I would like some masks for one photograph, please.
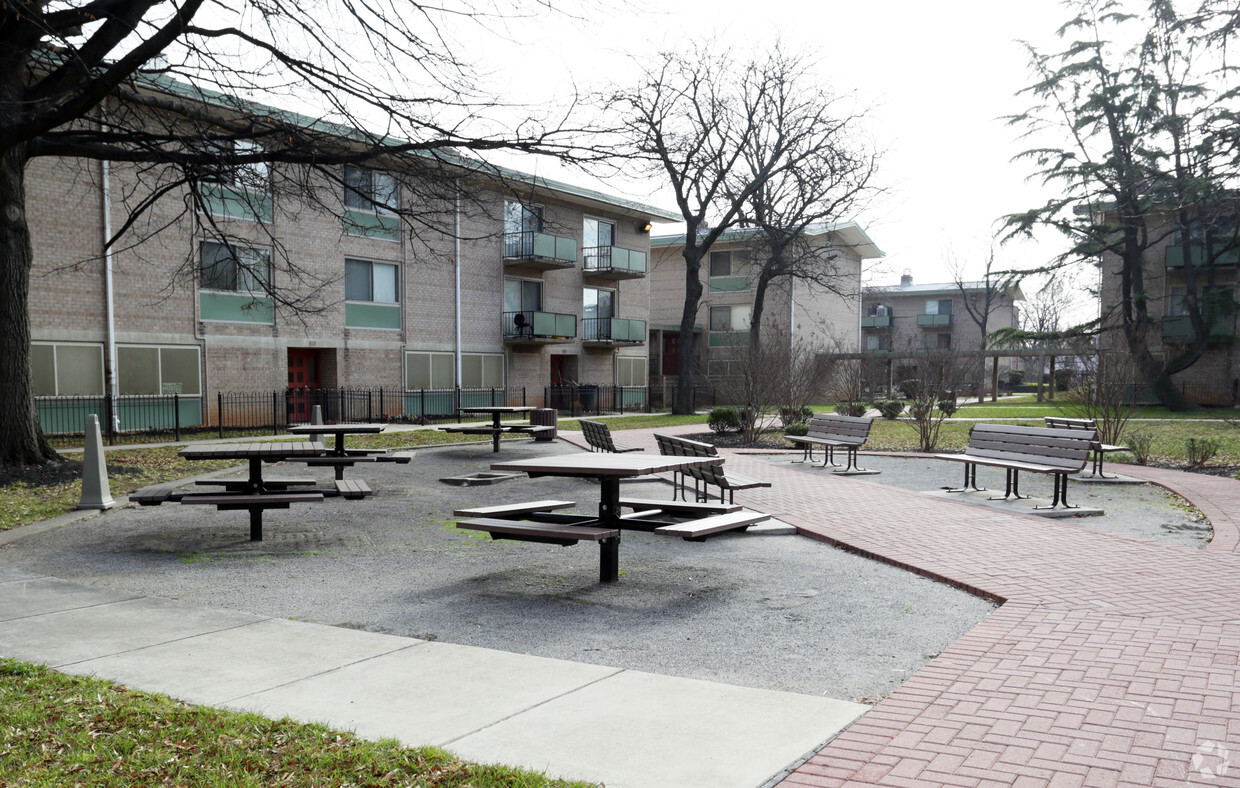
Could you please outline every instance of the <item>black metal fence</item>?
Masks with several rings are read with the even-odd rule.
[[[589,415],[600,415],[604,413],[649,412],[648,388],[644,386],[627,386],[584,384],[547,386],[544,391],[544,400],[546,407],[555,409],[566,416]]]
[[[652,411],[671,411],[676,403],[678,384],[666,384],[659,386],[651,386],[649,393],[649,404]],[[716,395],[716,389],[708,383],[703,383],[692,387],[693,407],[695,411],[708,410],[720,404],[728,404],[719,402]]]
[[[46,436],[83,436],[90,415],[97,416],[102,435],[110,443],[114,443],[119,435],[169,436],[174,440],[181,440],[182,431],[203,425],[201,397],[172,394],[168,395],[124,395],[113,398],[103,395],[35,397],[34,402],[41,428]]]

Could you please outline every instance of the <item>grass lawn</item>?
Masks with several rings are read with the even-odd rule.
[[[63,785],[117,786],[162,785],[195,786],[410,786],[438,788],[588,788],[592,784],[548,779],[543,775],[502,766],[482,766],[462,761],[437,748],[407,748],[392,740],[373,742],[324,727],[190,705],[159,695],[129,690],[102,680],[65,675],[40,666],[0,658],[0,785],[58,786]]]

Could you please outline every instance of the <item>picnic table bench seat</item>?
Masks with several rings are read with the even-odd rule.
[[[366,482],[358,479],[339,479],[335,481],[335,489],[339,496],[348,499],[360,499],[372,495],[373,492]]]
[[[644,451],[643,447],[629,445],[615,442],[612,437],[609,427],[604,423],[583,419],[579,419],[584,438],[592,451],[614,453],[622,453]]]
[[[453,513],[454,517],[479,517],[497,519],[514,518],[538,512],[547,512],[576,506],[575,502],[554,500],[543,500],[532,502],[457,509]]]
[[[1024,471],[1053,475],[1054,492],[1051,506],[1034,508],[1079,508],[1068,503],[1066,496],[1068,475],[1083,470],[1096,434],[1078,430],[1045,428],[990,424],[977,424],[971,430],[968,446],[963,454],[935,454],[934,458],[964,463],[965,477],[963,487],[948,492],[983,490],[976,485],[976,469],[978,465],[1004,468],[1006,472],[1005,495],[991,499],[998,500],[1029,498],[1019,493],[1019,472]]]
[[[711,516],[683,523],[669,525],[654,529],[654,533],[671,536],[679,536],[690,541],[703,541],[709,536],[726,531],[738,529],[747,529],[750,525],[769,520],[771,515],[754,512],[739,511]]]
[[[622,498],[618,501],[621,507],[636,509],[659,509],[667,513],[691,516],[701,515],[726,514],[740,511],[742,507],[738,504],[689,502],[685,501],[668,501],[652,499]]]
[[[264,478],[262,482],[264,488],[273,491],[284,490],[291,487],[313,487],[317,482],[311,478]],[[250,483],[248,479],[230,479],[226,480],[212,479],[195,480],[195,485],[204,486],[223,486],[226,492],[242,492],[249,489]]]
[[[490,518],[457,520],[457,528],[489,532],[493,540],[504,539],[570,546],[580,541],[596,541],[600,548],[600,582],[614,581],[618,574],[618,564],[620,533],[618,529],[590,526],[550,523],[542,523]]]
[[[734,491],[763,487],[772,487],[771,483],[748,477],[733,471],[726,471],[722,465],[691,467],[679,474],[679,487],[687,491],[687,486],[684,482],[684,476],[691,476],[694,480],[695,500],[700,503],[709,500],[709,486],[714,485],[720,487],[719,498],[721,504],[727,491],[729,503],[734,503]],[[719,457],[717,448],[710,444],[683,438],[655,433],[656,441],[662,455],[671,456],[700,457]],[[677,474],[673,474],[675,484]]]
[[[403,464],[410,463],[415,453],[411,451],[405,451],[403,452],[395,452],[379,454],[374,456],[375,462],[385,462]]]
[[[180,482],[168,482],[148,486],[130,493],[128,497],[131,502],[135,502],[143,506],[152,506],[159,505],[168,500],[173,496]]]
[[[1090,476],[1085,478],[1105,478],[1112,479],[1117,477],[1106,477],[1102,470],[1105,454],[1124,451],[1131,451],[1130,447],[1120,445],[1104,444],[1096,440],[1092,443],[1093,457],[1092,471]],[[1085,430],[1097,433],[1098,429],[1095,420],[1061,417],[1049,417],[1044,417],[1045,426],[1049,428]]]
[[[288,509],[292,503],[309,503],[323,501],[323,494],[318,492],[286,493],[239,494],[215,493],[187,494],[181,498],[181,504],[202,505],[215,505],[219,511],[238,510],[247,510],[250,514],[250,541],[262,541],[262,512],[267,509]]]
[[[810,420],[808,432],[805,436],[786,435],[785,439],[803,449],[803,462],[813,460],[813,451],[815,446],[821,446],[824,450],[823,467],[829,466],[840,467],[834,460],[834,449],[843,448],[847,450],[848,460],[843,472],[856,471],[865,471],[857,465],[857,451],[867,440],[873,421],[873,417],[853,417],[837,414],[817,414]]]

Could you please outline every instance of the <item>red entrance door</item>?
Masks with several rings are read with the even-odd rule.
[[[317,390],[320,386],[319,371],[319,351],[314,349],[298,348],[289,348],[288,353],[288,387],[290,391],[290,406],[289,421],[296,423],[305,423],[310,421],[313,411]]]
[[[679,375],[679,334],[671,334],[665,335],[661,375]]]

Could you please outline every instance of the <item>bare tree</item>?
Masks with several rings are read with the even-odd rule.
[[[450,0],[446,5],[388,0],[358,4],[331,0],[243,2],[234,5],[185,2],[64,0],[56,3],[9,2],[0,7],[0,233],[0,439],[0,464],[40,463],[57,457],[39,432],[31,394],[28,300],[33,259],[25,179],[29,163],[42,157],[109,163],[127,169],[139,185],[120,196],[131,214],[115,227],[107,249],[134,248],[162,229],[199,217],[231,252],[236,251],[226,227],[201,208],[212,195],[251,204],[261,225],[275,211],[295,211],[320,204],[324,195],[361,194],[341,165],[370,163],[408,179],[423,197],[411,206],[369,188],[363,196],[399,216],[409,231],[445,232],[436,215],[457,199],[456,178],[493,172],[462,153],[507,150],[568,154],[564,124],[531,120],[510,131],[503,124],[499,104],[476,90],[477,79],[453,50],[454,32],[486,30],[494,13],[468,0]],[[264,263],[247,272],[280,306],[313,311],[320,282],[310,281],[274,242],[272,263],[298,286],[274,289]],[[299,107],[302,115],[272,109],[275,100]],[[270,199],[278,189],[290,199]]]
[[[750,197],[772,179],[801,167],[823,133],[820,124],[831,119],[827,109],[816,102],[814,92],[804,93],[810,82],[804,61],[777,48],[764,57],[740,64],[711,42],[701,42],[680,51],[661,53],[632,88],[619,89],[608,99],[612,112],[628,119],[623,130],[628,145],[625,156],[657,174],[668,178],[685,224],[685,297],[680,327],[680,365],[675,414],[691,414],[699,351],[693,331],[702,295],[700,268],[713,244],[740,219]]]
[[[746,344],[738,345],[729,364],[729,374],[719,380],[718,391],[725,401],[740,403],[742,433],[744,440],[754,443],[771,424],[773,413],[785,424],[799,420],[802,412],[822,390],[822,368],[817,351],[802,340],[789,338],[777,327],[775,341],[756,347]]]
[[[1119,445],[1121,436],[1128,422],[1140,408],[1136,390],[1140,387],[1138,369],[1130,355],[1119,352],[1092,353],[1092,348],[1083,348],[1078,357],[1082,365],[1075,385],[1069,389],[1060,408],[1066,415],[1093,420],[1098,428],[1100,442]]]
[[[966,265],[956,258],[949,260],[949,266],[966,314],[979,327],[978,358],[976,383],[978,402],[985,400],[985,362],[992,315],[1005,304],[1005,298],[1010,300],[1019,284],[1019,274],[996,268],[995,246],[993,242],[989,245],[981,280],[966,281],[965,276]],[[993,391],[992,398],[997,397],[997,391]]]
[[[917,434],[919,450],[932,452],[937,446],[943,422],[956,411],[955,391],[975,374],[977,359],[963,356],[949,349],[929,348],[915,348],[910,341],[904,352],[917,355],[917,379],[902,382],[901,386],[908,400],[906,419],[900,419]]]

